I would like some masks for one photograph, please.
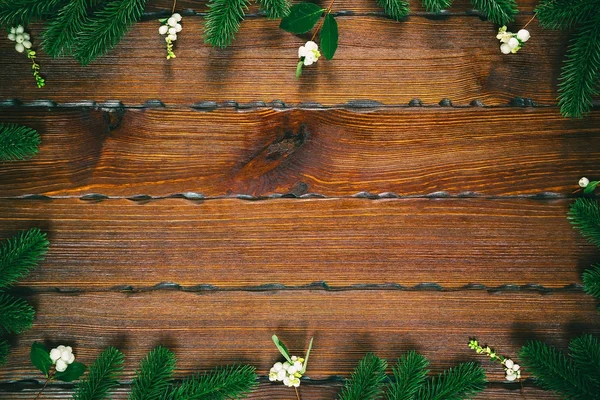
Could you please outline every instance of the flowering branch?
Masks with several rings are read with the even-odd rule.
[[[40,74],[40,65],[36,61],[36,52],[31,49],[32,45],[31,38],[22,25],[17,25],[19,26],[11,28],[8,37],[9,40],[15,42],[15,50],[20,53],[26,52],[27,57],[32,61],[32,67],[33,75],[36,80],[37,87],[41,88],[45,86],[45,82],[44,78]]]

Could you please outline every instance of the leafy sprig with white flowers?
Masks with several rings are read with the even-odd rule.
[[[45,81],[40,72],[40,65],[36,61],[36,52],[31,49],[32,45],[30,33],[25,32],[23,25],[19,25],[11,28],[7,38],[15,43],[15,50],[20,53],[26,52],[27,57],[32,61],[32,71],[38,88],[45,86]]]
[[[42,372],[46,378],[46,382],[37,396],[36,400],[40,397],[49,382],[55,380],[59,380],[65,382],[71,382],[80,378],[87,369],[86,365],[76,361],[71,347],[67,346],[61,345],[49,351],[47,347],[38,342],[34,342],[31,347],[30,358],[32,364]]]
[[[491,361],[500,363],[504,367],[505,375],[505,380],[510,381],[520,380],[521,376],[521,369],[519,364],[515,364],[513,360],[495,352],[493,349],[488,346],[481,346],[476,339],[471,339],[468,345],[470,349],[475,350],[477,354],[481,354],[485,355],[489,357]]]
[[[308,363],[309,356],[313,345],[313,338],[311,338],[305,357],[290,356],[288,349],[279,339],[276,335],[272,335],[272,340],[279,351],[286,361],[284,362],[276,362],[270,370],[269,373],[269,380],[282,382],[289,387],[294,387],[298,399],[300,399],[299,393],[297,388],[300,386],[300,380],[305,373]]]

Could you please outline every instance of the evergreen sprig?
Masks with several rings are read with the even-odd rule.
[[[290,10],[291,5],[289,0],[258,0],[260,7],[266,14],[269,19],[277,19],[282,18],[288,15]]]
[[[387,400],[411,400],[415,399],[415,395],[424,384],[427,377],[429,361],[423,356],[413,351],[411,351],[399,359],[398,364],[392,368],[394,379],[390,384],[386,396]]]
[[[471,0],[472,6],[484,14],[485,14],[488,19],[499,25],[506,25],[513,21],[518,11],[515,0]]]
[[[542,0],[538,5],[535,10],[536,15],[540,25],[545,28],[556,29],[571,29],[583,22],[586,21],[589,16],[594,14],[600,7],[600,0]]]
[[[80,32],[77,45],[74,54],[75,58],[83,65],[87,65],[98,57],[102,56],[115,47],[135,22],[139,21],[142,15],[147,0],[112,0],[96,11]]]
[[[596,381],[596,386],[600,387],[600,344],[598,340],[591,335],[584,335],[571,341],[569,347],[571,357],[579,371],[580,371],[590,379]]]
[[[8,355],[10,348],[8,341],[4,340],[0,340],[0,366],[6,363],[8,356]]]
[[[53,57],[58,57],[64,55],[72,55],[80,32],[82,32],[89,21],[88,13],[91,8],[97,4],[100,0],[73,0],[61,8],[56,16],[48,21],[46,29],[43,34],[43,41],[42,45],[47,53]]]
[[[368,353],[359,363],[346,383],[339,396],[339,400],[367,400],[376,399],[383,394],[383,388],[386,377],[385,371],[387,367],[387,361],[378,357],[372,353]]]
[[[586,293],[591,295],[600,300],[600,264],[591,266],[591,268],[584,271],[583,276],[584,289]]]
[[[128,400],[158,400],[162,398],[169,387],[175,367],[176,361],[175,354],[168,349],[162,346],[158,346],[147,354],[140,364],[140,370],[136,372],[136,376],[132,385],[132,391]]]
[[[31,328],[33,321],[35,311],[25,300],[8,295],[9,294],[0,293],[0,333],[11,334],[19,334]]]
[[[257,385],[255,368],[247,365],[232,365],[234,366],[218,367],[203,375],[199,375],[185,379],[180,386],[173,389],[167,397],[170,400],[220,400],[245,398]]]
[[[409,15],[410,9],[408,0],[377,0],[378,5],[383,8],[385,14],[392,18],[396,20],[400,20]]]
[[[538,384],[543,388],[557,393],[567,399],[580,400],[595,400],[600,399],[600,386],[596,379],[591,379],[585,370],[580,369],[582,361],[580,352],[586,352],[592,356],[594,362],[598,362],[596,358],[600,351],[600,347],[597,341],[591,341],[584,339],[571,344],[571,351],[575,350],[577,354],[575,358],[566,356],[555,348],[539,341],[528,342],[521,350],[520,359],[530,373],[534,375]]]
[[[31,21],[41,19],[47,16],[54,14],[56,11],[69,2],[69,0],[0,0],[0,26],[11,27],[19,25],[28,25]]]
[[[5,241],[4,243],[0,244],[0,289],[10,287],[18,280],[28,275],[30,271],[36,267],[37,263],[42,260],[48,249],[49,243],[44,232],[43,234],[38,228],[33,228]]]
[[[0,161],[11,161],[28,159],[34,156],[38,151],[38,147],[41,142],[40,136],[35,129],[15,124],[0,123]]]
[[[573,225],[573,227],[578,229],[582,235],[588,239],[588,241],[600,247],[600,206],[598,202],[594,200],[583,198],[578,198],[571,206],[567,217]]]
[[[204,30],[204,38],[207,43],[215,47],[225,48],[232,43],[248,8],[249,0],[210,0],[208,4],[209,10],[207,14]]]
[[[485,389],[486,382],[485,371],[476,363],[469,362],[467,363],[462,363],[455,367],[447,370],[432,379],[427,381],[420,389],[415,398],[422,400],[459,400],[471,398]]]
[[[113,347],[107,347],[90,367],[87,376],[77,384],[73,398],[75,400],[103,400],[109,397],[109,392],[119,384],[118,379],[123,370],[124,356],[119,350]]]
[[[448,9],[451,5],[453,0],[422,0],[422,3],[425,8],[428,12],[439,12],[442,10]]]

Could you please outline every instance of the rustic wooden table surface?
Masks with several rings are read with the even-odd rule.
[[[297,50],[303,39],[284,32],[252,8],[233,45],[225,50],[212,49],[201,42],[205,2],[179,1],[186,25],[177,43],[177,59],[167,62],[155,17],[167,14],[171,1],[150,1],[144,22],[138,23],[114,51],[84,69],[71,59],[50,60],[42,51],[38,55],[48,86],[35,89],[27,59],[16,54],[9,40],[0,40],[0,122],[20,122],[40,131],[43,143],[35,160],[0,164],[0,238],[7,238],[24,228],[41,227],[52,242],[46,261],[19,287],[38,311],[34,328],[17,338],[9,363],[0,370],[0,399],[33,399],[43,382],[27,360],[33,340],[74,344],[79,360],[89,363],[108,345],[115,345],[127,354],[126,371],[115,398],[124,399],[136,365],[147,351],[161,342],[177,352],[179,376],[238,361],[256,365],[262,382],[252,399],[295,399],[294,390],[267,381],[268,369],[279,356],[269,337],[276,332],[296,354],[302,352],[311,336],[316,337],[309,369],[300,390],[303,399],[332,399],[361,357],[370,350],[391,361],[413,348],[430,358],[434,373],[465,360],[481,360],[488,371],[489,386],[481,399],[519,399],[521,385],[504,381],[502,368],[474,355],[465,344],[472,335],[513,357],[528,339],[543,339],[564,349],[571,338],[584,332],[600,334],[595,301],[581,290],[581,271],[600,258],[600,254],[571,228],[565,217],[580,176],[600,177],[600,110],[583,120],[563,120],[556,105],[556,86],[568,37],[530,25],[532,38],[518,55],[501,55],[493,24],[480,19],[465,0],[456,1],[449,15],[433,17],[415,4],[410,18],[400,24],[384,17],[374,0],[339,0],[333,10],[339,14],[340,46],[335,58],[306,69],[300,81],[294,79]],[[531,17],[536,1],[523,0],[514,26],[521,26]],[[523,390],[528,400],[553,398],[526,379]],[[51,384],[44,398],[69,398],[70,385]],[[32,26],[34,45],[39,45],[39,26]]]

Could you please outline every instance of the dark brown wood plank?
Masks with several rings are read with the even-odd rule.
[[[268,109],[240,112],[233,109],[221,109],[207,113],[188,109],[127,109],[118,128],[110,131],[102,111],[94,110],[0,108],[0,121],[23,123],[39,130],[43,140],[39,155],[32,161],[0,164],[0,193],[4,196],[34,194],[79,196],[91,193],[119,196],[149,195],[160,196],[194,191],[208,197],[220,196],[318,193],[327,196],[350,196],[365,191],[375,194],[390,192],[400,195],[423,195],[441,191],[454,195],[468,192],[480,195],[533,195],[548,191],[570,196],[583,174],[592,178],[600,175],[600,112],[594,112],[588,119],[575,121],[562,118],[556,108],[520,109],[495,109],[399,108],[365,112],[342,110],[277,110]]]
[[[506,284],[524,285],[532,283],[549,288],[560,288],[580,281],[580,273],[594,261],[598,251],[571,228],[565,217],[570,201],[444,199],[370,200],[365,199],[244,201],[232,199],[197,202],[175,199],[141,202],[110,200],[99,203],[68,199],[50,201],[0,200],[0,238],[8,238],[20,229],[37,226],[48,232],[51,245],[46,261],[22,284],[38,288],[103,289],[131,284],[135,289],[147,288],[162,282],[173,282],[191,290],[203,290],[198,285],[213,285],[219,289],[252,287],[275,283],[289,286],[306,285],[320,280],[335,288],[347,288],[352,285],[385,283],[410,287],[426,282],[436,283],[447,289],[459,288],[472,283],[495,287]]]
[[[307,38],[298,38],[279,29],[278,22],[262,18],[246,20],[231,47],[225,50],[213,49],[202,43],[202,17],[189,17],[177,43],[176,53],[178,58],[169,62],[165,58],[164,40],[157,32],[158,22],[152,21],[137,24],[114,51],[85,68],[70,59],[51,60],[41,53],[39,59],[48,84],[39,91],[32,82],[29,60],[16,54],[10,40],[0,41],[0,68],[4,77],[0,82],[0,98],[19,98],[26,101],[43,98],[59,102],[120,100],[127,104],[139,105],[150,99],[159,99],[170,105],[192,104],[201,100],[225,101],[232,100],[240,102],[281,100],[290,104],[312,101],[330,106],[358,99],[376,100],[387,104],[407,104],[417,96],[426,104],[436,104],[443,98],[449,98],[456,104],[466,105],[476,98],[488,105],[507,104],[514,96],[528,97],[541,104],[556,104],[556,83],[567,39],[564,33],[540,30],[534,21],[530,28],[533,37],[519,54],[507,56],[500,53],[496,26],[475,17],[451,17],[444,21],[435,21],[420,16],[403,23],[380,17],[339,17],[340,46],[333,61],[321,61],[312,68],[306,68],[300,81],[295,79],[294,72],[297,61],[297,49]],[[35,45],[39,46],[39,29],[33,29]],[[529,15],[519,16],[516,26],[524,24]]]
[[[528,293],[432,292],[356,291],[344,292],[300,291],[260,292],[214,292],[202,295],[168,290],[133,294],[112,293],[38,294],[31,299],[37,310],[37,319],[33,328],[20,336],[6,366],[0,370],[0,382],[40,378],[29,363],[29,347],[34,340],[72,344],[79,361],[90,363],[107,345],[116,345],[127,355],[123,380],[131,379],[139,361],[149,349],[160,343],[172,349],[178,355],[178,372],[183,375],[230,363],[252,363],[262,377],[280,356],[270,338],[274,332],[285,342],[292,354],[303,353],[310,337],[315,336],[307,377],[323,379],[336,375],[348,376],[360,358],[369,350],[391,361],[412,348],[431,359],[431,371],[436,372],[466,360],[486,361],[469,349],[466,342],[473,336],[494,345],[499,352],[514,357],[527,339],[539,338],[565,349],[570,337],[583,333],[600,334],[600,318],[595,311],[596,299],[582,293],[565,293],[548,296]],[[500,365],[488,365],[490,381],[501,381],[504,373]],[[82,275],[94,275],[85,270]]]
[[[255,392],[253,392],[247,399],[262,400],[297,400],[294,390],[279,384],[262,383]],[[300,388],[299,392],[302,399],[323,400],[331,400],[336,399],[338,394],[341,389],[341,384],[334,385],[328,384],[309,384],[303,383]],[[507,385],[507,387],[502,387],[492,386],[485,390],[477,399],[497,400],[518,399],[521,394],[520,389],[515,385]],[[5,400],[22,400],[27,399],[34,400],[39,390],[40,389],[27,389],[14,392],[4,392],[0,391],[0,396]],[[553,396],[548,392],[535,387],[524,387],[524,394],[528,400],[556,399],[559,397]],[[69,398],[74,391],[51,386],[44,391],[43,399],[62,399]],[[126,400],[130,392],[128,388],[124,387],[120,387],[113,391],[112,400]]]

